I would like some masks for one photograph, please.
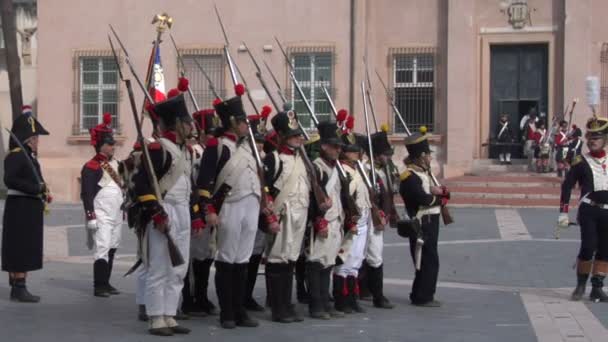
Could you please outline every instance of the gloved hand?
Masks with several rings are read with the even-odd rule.
[[[560,213],[558,219],[558,226],[563,228],[567,228],[569,225],[569,218],[568,213]]]
[[[86,231],[87,237],[86,245],[89,250],[93,249],[95,245],[95,234],[98,228],[96,219],[92,219],[87,221],[85,227],[86,227]]]

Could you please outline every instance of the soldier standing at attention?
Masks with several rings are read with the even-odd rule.
[[[94,249],[94,256],[95,260],[93,268],[94,286],[94,295],[98,297],[107,297],[121,293],[109,283],[116,251],[120,244],[123,219],[123,212],[122,208],[123,200],[123,183],[120,174],[120,163],[113,158],[115,142],[111,125],[112,117],[110,113],[104,113],[103,122],[90,130],[91,142],[95,149],[96,155],[83,166],[81,173],[81,197],[85,211],[88,249]]]

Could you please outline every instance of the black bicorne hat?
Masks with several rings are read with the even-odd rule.
[[[374,156],[383,155],[392,155],[393,151],[392,147],[389,142],[388,137],[386,132],[382,131],[371,134],[372,148]]]
[[[340,132],[338,127],[335,122],[329,122],[320,122],[317,128],[320,138],[320,143],[323,144],[341,145],[342,141],[340,138]]]
[[[600,137],[608,135],[608,119],[604,118],[596,117],[594,116],[587,121],[586,126],[586,137]]]
[[[33,136],[40,135],[49,135],[49,133],[38,121],[32,114],[30,106],[24,106],[22,110],[22,114],[17,117],[14,121],[12,126],[11,131],[17,138],[22,144],[28,139]],[[11,150],[19,146],[10,138],[9,147]]]
[[[427,135],[417,132],[410,136],[405,139],[405,145],[408,152],[410,158],[413,159],[417,158],[423,154],[421,153],[431,153]]]
[[[285,112],[280,112],[271,119],[271,123],[275,131],[283,138],[287,138],[289,137],[303,134],[303,132],[298,121],[296,112],[292,110]]]
[[[153,111],[160,119],[163,124],[166,128],[174,128],[178,120],[185,122],[191,122],[192,120],[187,108],[183,94],[179,94],[164,101],[157,103],[153,106]]]

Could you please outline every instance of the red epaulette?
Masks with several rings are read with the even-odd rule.
[[[100,163],[96,160],[92,159],[85,164],[85,165],[87,168],[92,170],[95,171],[99,170],[101,166],[100,167]]]
[[[142,149],[141,144],[139,142],[135,142],[133,146],[133,150],[136,151],[141,151]]]
[[[210,137],[206,142],[205,147],[209,148],[210,147],[217,147],[219,143],[219,140],[215,137]]]
[[[148,150],[161,150],[162,146],[160,142],[155,142],[148,144]]]

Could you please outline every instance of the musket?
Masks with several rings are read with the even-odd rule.
[[[186,67],[180,52],[174,39],[171,33],[169,33],[169,36],[173,45],[174,46],[178,61],[181,66],[181,70],[180,73],[181,77],[185,77],[185,73]],[[187,91],[192,102],[195,110],[197,113],[200,109],[192,91],[190,87],[189,85]]]
[[[277,88],[277,91],[283,103],[284,104],[288,102],[283,92],[280,84],[278,80],[274,74],[271,69],[268,65],[265,60],[263,62],[266,68],[270,74]]]
[[[132,112],[137,134],[137,139],[142,147],[143,157],[143,165],[151,184],[157,199],[161,204],[163,199],[160,188],[151,160],[148,148],[144,140],[141,123],[138,119],[137,110],[133,91],[130,79],[125,79],[121,69],[118,57],[110,36],[108,36],[109,41],[119,74],[120,79],[124,82],[127,89]],[[125,55],[125,61],[129,67],[132,74],[143,92],[152,105],[154,102],[136,73],[133,66],[130,61],[128,53],[113,27],[110,25],[111,30],[118,42]],[[166,229],[164,233],[167,239],[169,254],[173,267],[184,264],[184,258]],[[141,258],[125,275],[126,276],[133,272],[142,262]]]
[[[395,103],[394,97],[381,77],[377,70],[375,70],[376,74],[385,90],[387,97],[389,100],[393,110],[405,129],[407,136],[411,135],[411,133],[408,128],[406,123],[405,122],[403,117],[400,112]]]
[[[363,61],[365,69],[367,86],[366,89],[367,96],[369,104],[369,108],[371,112],[375,130],[377,132],[379,131],[376,117],[375,112],[374,105],[371,92],[372,90],[371,81],[367,64],[367,59],[365,56]]]
[[[363,103],[365,122],[367,139],[368,141],[368,151],[371,170],[371,187],[368,188],[372,201],[372,207],[371,211],[372,215],[372,218],[375,228],[379,230],[383,229],[382,218],[379,209],[376,204],[377,195],[378,191],[377,174],[376,175],[374,156],[371,138],[371,132],[369,122],[369,118],[366,95],[365,85],[365,81],[361,81],[361,90]]]
[[[344,200],[345,214],[349,219],[353,220],[360,217],[360,213],[356,205],[356,202],[354,198],[350,193],[349,184],[350,184],[350,180],[344,169],[342,164],[337,160],[336,165],[339,171],[340,178],[341,182]],[[325,97],[328,102],[335,119],[337,119],[337,110],[329,93],[324,85],[322,85],[322,89],[324,93]]]
[[[260,207],[261,210],[272,209],[271,199],[268,193],[268,188],[266,185],[264,170],[264,166],[261,160],[259,151],[257,147],[251,124],[247,116],[245,116],[245,121],[247,125],[250,145],[252,152],[256,161],[257,173],[261,188]],[[215,10],[225,41],[224,49],[234,86],[238,85],[238,81],[235,70],[235,65],[228,48],[229,42],[221,17],[217,8],[215,5]],[[249,93],[248,89],[245,90]]]
[[[260,67],[254,57],[251,51],[248,47],[245,42],[242,42],[242,43],[246,50],[248,54],[256,69],[256,76],[258,79],[261,85],[268,96],[275,109],[277,113],[281,111],[277,103],[272,96],[268,87],[262,76],[262,71]]]
[[[35,166],[31,157],[24,146],[15,134],[9,129],[5,128],[5,129],[13,140],[21,150],[21,151],[25,156],[28,165],[32,171],[36,181],[41,187],[45,184],[42,180],[42,178]],[[44,205],[44,211],[47,215],[49,211],[48,206],[48,188],[45,193],[40,195],[40,199]]]
[[[572,123],[572,120],[574,109],[578,101],[578,98],[574,98],[572,103],[572,107],[570,109],[569,113],[568,128],[567,128],[569,131]]]
[[[314,198],[319,205],[327,202],[328,197],[325,191],[321,186],[313,164],[305,151],[304,146],[300,146],[299,151],[307,170],[309,177]],[[319,122],[313,112],[293,72],[292,66],[284,49],[276,37],[275,38],[289,66],[290,75],[295,86],[298,90],[298,92],[308,111],[316,127]],[[306,139],[310,141],[310,138],[306,132],[306,130],[300,126],[301,130]],[[337,164],[339,164],[338,160]]]

